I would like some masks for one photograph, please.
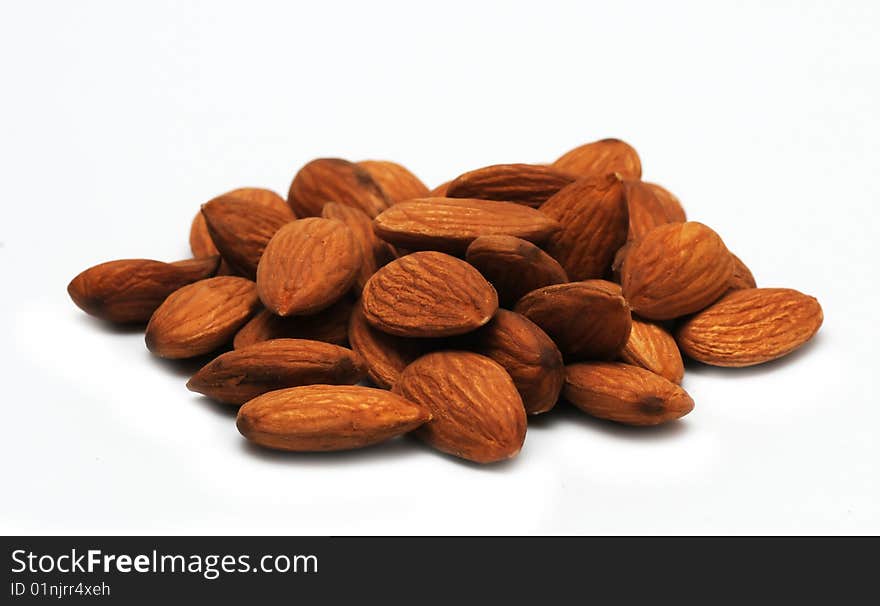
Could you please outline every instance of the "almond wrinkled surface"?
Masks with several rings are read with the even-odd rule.
[[[636,150],[625,142],[618,139],[609,138],[582,145],[571,150],[564,154],[553,163],[553,167],[561,171],[581,176],[603,176],[616,173],[627,179],[639,179],[641,175],[641,162]]]
[[[620,355],[620,359],[627,363],[644,368],[661,376],[677,384],[681,383],[684,373],[683,361],[677,344],[673,336],[662,327],[653,323],[633,318],[632,327],[629,338]]]
[[[563,187],[574,181],[575,177],[550,166],[527,164],[500,164],[485,167],[462,174],[449,184],[446,195],[452,198],[472,198],[515,202],[537,208]]]
[[[288,203],[298,217],[320,217],[323,206],[328,202],[334,202],[360,209],[370,217],[374,217],[388,207],[389,203],[385,193],[367,169],[346,160],[335,158],[322,158],[311,161],[299,170],[292,181],[288,194]]]

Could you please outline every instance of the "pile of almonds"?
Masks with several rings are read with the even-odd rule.
[[[574,148],[550,165],[512,164],[488,166],[461,175],[431,191],[402,165],[384,161],[313,160],[296,173],[286,200],[268,190],[245,187],[206,202],[192,224],[189,241],[195,258],[172,263],[141,259],[112,261],[84,270],[67,287],[72,300],[87,313],[113,323],[146,323],[146,345],[157,357],[177,359],[217,355],[188,381],[187,388],[238,408],[237,427],[246,438],[265,447],[293,451],[325,451],[365,447],[410,432],[440,451],[483,464],[516,456],[525,440],[527,416],[550,412],[561,398],[594,417],[630,425],[656,425],[688,415],[695,403],[681,385],[684,372],[682,353],[706,365],[746,367],[783,357],[805,343],[818,331],[824,315],[816,299],[787,288],[757,288],[752,273],[709,226],[687,220],[679,200],[663,187],[642,180],[638,153],[622,140],[606,139]]]

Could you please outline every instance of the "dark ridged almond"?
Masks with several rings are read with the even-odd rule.
[[[637,180],[628,180],[623,183],[624,193],[628,211],[629,221],[628,240],[634,240],[640,238],[657,226],[665,224],[685,221],[681,213],[670,214],[668,210],[668,203],[662,200],[657,186]]]
[[[483,275],[496,288],[501,306],[510,308],[526,293],[541,287],[568,282],[567,274],[559,263],[535,245],[525,240],[511,236],[483,236],[473,241],[467,249],[466,260],[480,271]]]
[[[429,409],[434,418],[416,431],[415,435],[438,450],[478,463],[489,463],[511,458],[520,451],[526,435],[526,414],[520,397],[512,380],[503,367],[489,358],[475,353],[460,351],[444,351],[427,354],[415,361],[406,368],[393,388],[394,392]]]
[[[734,290],[739,289],[756,288],[756,281],[751,271],[739,257],[731,253],[734,265],[733,273],[729,284],[729,288]]]
[[[823,321],[823,310],[816,299],[792,289],[778,288],[751,288],[731,291],[714,304],[688,319],[677,332],[677,341],[683,352],[696,360],[716,366],[735,367],[753,366],[779,358],[801,347],[815,335]]]
[[[442,253],[429,251],[410,254],[390,263],[375,273],[363,289],[362,306],[366,320],[373,326],[390,334],[407,337],[437,337],[459,335],[472,331],[487,323],[498,308],[498,301],[496,291],[474,267],[459,259]]]
[[[543,330],[524,316],[510,311],[499,309],[492,321],[474,334],[474,345],[475,351],[496,361],[508,372],[520,394],[527,414],[539,414],[552,409],[556,403],[564,382],[565,372],[562,356],[558,348]]]
[[[221,258],[214,256],[171,263],[142,259],[117,260],[100,264],[83,271],[70,282],[67,288],[69,295],[76,305],[89,314],[107,321],[119,323],[146,323],[153,313],[169,295],[184,285],[214,276]]]
[[[627,341],[631,328],[631,313],[618,285],[604,280],[588,280],[544,287],[525,295],[513,310],[522,314],[536,324],[549,335],[569,362],[586,359],[612,359],[618,356]]]
[[[209,353],[228,343],[236,332],[253,314],[259,306],[255,283],[241,277],[223,276],[199,281],[176,290],[162,303],[152,316],[146,330],[146,345],[151,352],[161,357],[174,359],[187,358]]]
[[[463,254],[470,243],[478,237],[486,235],[511,235],[540,244],[560,228],[557,222],[536,210],[516,203],[485,200],[442,198],[423,198],[397,204],[385,211],[375,219],[375,232],[385,241],[413,250],[437,250],[454,254]]]
[[[700,223],[689,222],[662,225],[650,231],[628,249],[621,271],[621,284],[626,298],[635,313],[650,319],[659,320],[672,319],[701,310],[719,298],[727,289],[733,274],[733,259],[720,237],[713,230]]]
[[[311,385],[268,392],[246,403],[239,409],[236,424],[241,434],[249,440],[264,447],[278,450],[308,452],[346,450],[370,446],[409,432],[431,419],[430,413],[425,408],[388,391],[360,386],[326,385]]]
[[[281,211],[271,206],[264,206],[233,196],[224,196],[213,200],[204,205],[202,209],[212,241],[233,271],[250,279],[255,279],[257,266],[264,250],[270,239],[281,227],[294,219],[289,209]]]
[[[562,189],[545,203],[539,211],[557,220],[563,228],[546,242],[544,249],[562,265],[571,281],[606,277],[609,273],[616,251],[625,243],[628,230],[628,216],[621,183],[615,176],[607,177],[589,177],[580,179]]]
[[[345,224],[351,231],[361,256],[361,264],[357,274],[355,285],[358,291],[362,290],[367,281],[379,267],[383,266],[395,258],[394,250],[390,245],[379,238],[374,232],[372,219],[358,209],[333,202],[325,205],[322,211],[323,218],[338,220]]]
[[[264,309],[257,314],[235,334],[234,349],[239,349],[257,343],[269,340],[283,338],[307,339],[345,346],[348,342],[348,322],[355,303],[348,297],[344,297],[331,306],[313,315],[301,316],[280,317]]]
[[[340,299],[353,285],[361,265],[361,257],[352,231],[341,221],[319,218],[305,218],[288,223],[275,234],[266,247],[257,269],[257,282],[260,298],[267,309],[279,316],[306,315],[317,313]]]
[[[389,161],[366,160],[356,163],[362,168],[366,169],[384,192],[390,203],[395,203],[410,199],[427,197],[429,193],[427,186],[417,177],[402,165]]]
[[[520,164],[501,164],[482,168],[462,174],[449,184],[446,195],[451,198],[472,198],[514,202],[537,208],[562,188],[574,181],[575,177],[546,165]]]
[[[628,425],[643,426],[657,425],[680,418],[693,410],[694,402],[682,388],[668,380],[645,369],[627,364],[611,362],[576,363],[567,367],[566,380],[563,397],[588,415]]]
[[[553,163],[553,167],[560,171],[576,175],[587,176],[605,176],[616,172],[626,179],[639,179],[641,175],[641,165],[639,157],[635,149],[621,140],[609,138],[582,145],[566,153]]]
[[[324,158],[311,161],[299,170],[291,184],[288,196],[289,205],[299,217],[316,217],[321,215],[321,210],[326,202],[335,202],[359,209],[372,218],[388,207],[389,203],[382,189],[366,169],[346,160],[333,158]]]
[[[681,383],[684,372],[684,368],[682,358],[675,340],[664,328],[656,324],[633,318],[632,327],[629,338],[620,355],[622,361],[632,365],[638,366],[662,376],[676,384]]]
[[[323,342],[298,339],[277,339],[259,343],[220,355],[197,372],[187,383],[187,388],[221,402],[239,405],[259,395],[274,390],[313,384],[355,384],[366,376],[366,367],[359,355],[349,349]]]

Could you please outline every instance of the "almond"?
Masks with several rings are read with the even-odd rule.
[[[668,202],[661,201],[661,195],[655,187],[648,183],[636,180],[630,180],[623,183],[625,197],[629,218],[628,240],[634,240],[640,238],[657,226],[675,222],[684,222],[683,215],[676,213],[671,215],[668,211]]]
[[[656,324],[633,318],[631,331],[627,342],[620,354],[620,358],[623,362],[644,368],[677,384],[681,383],[684,372],[684,368],[682,358],[675,340],[664,328]]]
[[[684,353],[697,360],[714,366],[739,367],[756,365],[782,357],[802,346],[814,336],[823,322],[822,308],[816,299],[792,289],[778,288],[752,288],[731,291],[714,304],[687,320],[677,332],[677,341]]]
[[[375,234],[372,219],[358,209],[332,202],[325,205],[322,211],[322,216],[327,219],[334,219],[342,222],[350,229],[359,252],[361,260],[355,283],[357,290],[361,291],[368,280],[378,268],[383,266],[395,258],[394,249]]]
[[[362,359],[354,352],[346,348],[317,341],[298,339],[276,339],[258,343],[220,355],[197,372],[187,383],[187,388],[221,402],[238,405],[269,391],[312,384],[355,384],[366,376],[366,368]]]
[[[611,359],[617,357],[627,341],[631,328],[631,313],[618,285],[602,280],[590,280],[544,287],[525,295],[513,309],[535,323],[550,336],[568,361],[587,359]]]
[[[299,170],[291,184],[288,196],[289,205],[299,217],[316,217],[321,215],[321,210],[326,202],[335,202],[359,209],[372,218],[388,207],[389,203],[382,189],[366,169],[346,160],[333,158],[324,158],[311,161]]]
[[[689,222],[662,225],[653,229],[629,248],[621,270],[621,283],[625,297],[636,313],[649,319],[660,320],[672,319],[701,310],[719,298],[726,290],[733,274],[733,259],[720,237],[713,230],[700,223]]]
[[[448,197],[447,194],[451,181],[447,181],[439,185],[430,191],[427,197],[431,198],[444,197]]]
[[[389,334],[407,337],[437,337],[458,335],[472,331],[487,323],[499,307],[496,291],[476,269],[460,259],[438,252],[427,251],[410,254],[388,264],[373,275],[363,289],[362,306],[366,320],[373,326]]]
[[[392,391],[430,410],[433,419],[416,431],[415,435],[438,450],[478,463],[489,463],[511,458],[521,450],[526,435],[526,414],[520,397],[512,380],[503,367],[489,358],[475,353],[460,351],[444,351],[427,354],[406,367]]]
[[[730,289],[741,289],[756,288],[757,284],[751,271],[739,257],[732,253],[731,254],[733,261],[733,273],[730,281],[728,285]]]
[[[554,220],[534,209],[514,203],[484,200],[443,198],[422,198],[397,204],[376,217],[374,227],[378,235],[385,241],[413,250],[437,250],[454,254],[463,254],[470,243],[478,237],[486,235],[512,235],[537,243],[544,241],[560,227]]]
[[[232,270],[244,277],[255,279],[257,266],[264,250],[270,239],[281,227],[294,219],[289,209],[281,211],[271,206],[261,206],[247,200],[230,196],[218,197],[202,206],[202,210],[212,241]]]
[[[413,430],[431,419],[430,413],[425,408],[388,391],[358,386],[310,385],[268,392],[248,402],[239,409],[236,424],[241,434],[249,440],[261,446],[278,450],[308,452],[313,451],[334,451],[360,448],[380,443]]]
[[[615,176],[607,177],[589,177],[580,179],[562,189],[548,200],[540,209],[542,213],[557,220],[563,228],[548,240],[543,248],[563,266],[571,280],[581,280],[606,277],[610,270],[615,253],[626,242],[628,227],[628,216],[621,183]]]
[[[305,218],[288,223],[275,234],[266,247],[257,269],[257,284],[260,298],[267,309],[279,316],[306,315],[317,313],[340,299],[354,284],[361,265],[361,258],[352,231],[343,222],[321,218]]]
[[[567,367],[565,386],[563,390],[563,397],[582,411],[592,416],[628,425],[643,426],[657,425],[683,417],[693,409],[695,403],[681,387],[658,375],[639,367],[615,362],[591,362],[574,364]]]
[[[194,357],[212,352],[230,341],[235,333],[257,309],[259,303],[254,282],[244,278],[228,276],[222,276],[199,281],[176,290],[162,303],[152,316],[146,330],[146,345],[151,352],[161,357],[174,359]]]
[[[411,199],[427,197],[429,193],[427,186],[417,177],[402,165],[388,161],[365,160],[357,163],[361,168],[365,169],[382,189],[391,204]]]
[[[473,241],[466,251],[466,260],[481,272],[484,277],[496,288],[501,306],[510,308],[526,293],[544,286],[568,282],[568,278],[565,271],[556,260],[532,243],[512,236],[483,236]]]
[[[561,352],[544,331],[524,316],[507,310],[498,310],[490,323],[476,332],[474,336],[475,351],[492,359],[503,367],[511,377],[522,399],[526,412],[530,414],[542,413],[554,408],[566,376]]]
[[[566,153],[553,163],[553,167],[563,172],[585,176],[605,176],[616,172],[626,179],[639,179],[641,175],[641,165],[639,157],[635,149],[621,140],[611,138],[597,141],[580,146]]]
[[[153,313],[169,295],[184,285],[213,276],[218,267],[220,257],[214,256],[171,263],[142,259],[117,260],[99,264],[80,273],[68,285],[68,293],[76,305],[89,314],[107,321],[119,323],[143,323],[148,321]]]
[[[686,213],[679,199],[669,191],[663,187],[655,183],[648,182],[644,182],[646,186],[652,190],[655,196],[663,207],[666,216],[670,222],[683,222],[687,221]]]
[[[549,166],[528,164],[500,164],[482,168],[462,174],[449,184],[446,195],[451,198],[472,198],[515,202],[537,208],[563,187],[574,181],[575,177]]]
[[[314,340],[343,346],[348,343],[348,322],[355,303],[348,297],[344,297],[337,302],[313,315],[303,316],[280,317],[264,309],[257,314],[235,334],[234,349],[239,349],[257,343],[278,338],[292,338]]]

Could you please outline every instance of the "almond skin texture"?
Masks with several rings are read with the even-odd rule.
[[[473,241],[468,248],[465,256],[467,261],[481,272],[484,277],[493,285],[498,293],[500,305],[511,309],[519,299],[527,293],[541,287],[568,282],[568,275],[558,262],[534,244],[516,237],[500,235],[501,236],[483,236]]]
[[[638,426],[651,426],[675,420],[689,413],[694,407],[694,401],[681,387],[662,377],[639,367],[613,362],[576,363],[567,367],[565,386],[563,390],[563,397],[582,411],[592,416],[624,424]]]
[[[562,188],[574,181],[575,177],[548,166],[528,164],[501,164],[482,168],[462,174],[450,183],[446,195],[451,198],[472,198],[514,202],[537,208]]]
[[[298,339],[278,339],[259,343],[220,355],[197,372],[186,384],[189,390],[201,393],[217,401],[238,405],[269,391],[312,384],[355,384],[366,376],[366,368],[364,362],[356,353],[348,349],[322,342]]]
[[[366,160],[357,163],[360,167],[365,169],[382,189],[391,204],[411,199],[427,197],[429,193],[427,186],[417,177],[402,165],[389,161]]]
[[[214,256],[171,263],[142,259],[120,260],[99,264],[80,273],[68,285],[68,294],[77,306],[90,315],[115,323],[146,323],[168,295],[185,285],[213,276],[217,270],[221,258]]]
[[[511,235],[540,244],[560,228],[557,222],[538,211],[516,203],[471,199],[435,198],[423,198],[400,203],[385,211],[375,219],[374,227],[379,237],[388,242],[412,250],[437,250],[459,255],[463,255],[469,244],[478,237],[486,235]]]
[[[250,279],[255,279],[257,266],[264,250],[272,236],[284,225],[293,220],[290,210],[282,211],[270,206],[262,206],[246,200],[232,196],[224,196],[213,200],[204,205],[202,209],[212,241],[233,271]]]
[[[361,257],[361,264],[357,274],[355,285],[358,291],[362,290],[367,281],[379,267],[383,266],[395,258],[394,250],[389,244],[381,240],[374,232],[372,219],[358,209],[332,202],[326,204],[322,211],[323,218],[341,221],[350,229]]]
[[[524,316],[507,310],[499,310],[490,323],[474,334],[474,351],[492,359],[502,366],[511,377],[522,399],[526,412],[533,415],[545,412],[553,408],[558,398],[564,382],[565,372],[562,356],[557,347],[544,331]]]
[[[677,332],[677,341],[683,352],[690,357],[710,365],[728,367],[743,367],[759,364],[780,358],[802,346],[814,336],[823,322],[822,308],[816,299],[792,289],[776,288],[751,288],[732,291],[714,304],[687,320]]]
[[[615,176],[582,178],[561,190],[541,206],[541,212],[557,220],[563,228],[548,240],[543,248],[565,268],[569,278],[573,280],[604,278],[608,275],[616,252],[626,241],[628,230],[628,216],[621,183]]]
[[[160,357],[175,359],[187,358],[210,353],[230,341],[237,330],[253,315],[259,305],[255,284],[251,281],[241,277],[223,276],[203,280],[183,287],[171,294],[153,314],[146,330],[146,345],[151,352]]]
[[[321,311],[340,299],[354,284],[361,265],[361,257],[352,232],[343,222],[320,218],[305,218],[288,223],[275,234],[266,247],[257,269],[257,284],[260,298],[267,309],[279,316],[308,315]]]
[[[359,209],[372,218],[388,207],[389,203],[382,189],[366,169],[343,159],[326,158],[313,160],[301,168],[292,181],[288,196],[288,203],[298,217],[316,217],[321,215],[321,210],[326,202],[335,202]]]
[[[657,226],[675,222],[685,222],[682,214],[668,212],[667,204],[662,201],[657,189],[651,184],[636,180],[631,180],[623,182],[624,194],[628,210],[629,220],[628,240],[634,240],[640,238]]]
[[[626,298],[634,312],[648,319],[661,320],[672,319],[701,310],[719,298],[727,289],[733,274],[734,264],[733,259],[720,237],[713,230],[700,223],[689,222],[662,225],[652,230],[631,246],[627,252],[621,271],[621,284]]]
[[[687,221],[686,213],[679,199],[669,191],[663,187],[655,183],[647,182],[643,183],[652,190],[655,196],[663,207],[666,215],[670,222],[683,222]]]
[[[681,383],[684,373],[684,367],[682,358],[675,340],[672,335],[659,325],[633,318],[632,327],[629,338],[620,355],[622,361],[632,365],[644,368],[677,384]]]
[[[741,289],[756,288],[757,284],[751,271],[739,257],[731,253],[734,265],[733,274],[728,287],[733,290]]]
[[[349,297],[344,297],[336,303],[314,315],[302,316],[280,317],[264,309],[257,314],[235,334],[234,348],[239,349],[257,343],[273,339],[286,338],[305,339],[324,342],[342,346],[347,345],[348,321],[355,304]]]
[[[452,181],[448,181],[439,185],[430,191],[427,197],[433,198],[440,197],[447,197],[448,189]]]
[[[631,313],[618,285],[602,280],[589,280],[545,287],[531,292],[523,297],[515,307],[515,311],[525,316],[544,330],[557,345],[568,362],[589,359],[612,359],[618,356],[628,339],[631,328]]]
[[[401,372],[412,362],[437,346],[430,340],[399,337],[387,334],[373,327],[366,320],[359,302],[351,315],[348,330],[348,338],[353,350],[357,352],[366,363],[368,376],[380,388],[391,389],[399,378]]]
[[[616,173],[627,179],[639,179],[641,175],[641,165],[639,157],[635,149],[623,141],[611,138],[601,140],[583,145],[569,151],[554,162],[553,167],[563,172],[583,176],[603,176]]]
[[[374,327],[389,334],[406,337],[442,337],[468,333],[488,323],[498,307],[497,295],[494,289],[476,269],[460,259],[438,252],[427,251],[407,255],[387,265],[375,273],[363,290],[362,307],[366,320]]]
[[[521,399],[511,378],[499,363],[475,353],[459,351],[444,351],[427,354],[407,367],[392,391],[431,410],[432,420],[417,430],[415,435],[438,450],[476,463],[491,463],[511,458],[521,450],[526,435],[526,414]]]
[[[360,386],[324,385],[310,385],[268,392],[248,402],[239,409],[236,424],[239,431],[245,438],[263,447],[287,451],[310,452],[348,450],[374,445],[413,430],[431,419],[430,413],[424,408],[388,391]]]

